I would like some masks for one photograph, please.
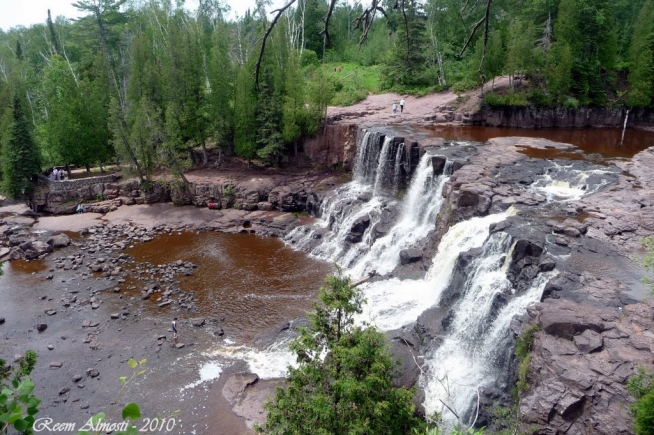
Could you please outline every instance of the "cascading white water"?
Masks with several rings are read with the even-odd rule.
[[[340,264],[354,278],[362,276],[374,269],[379,273],[389,273],[400,263],[399,252],[413,246],[433,230],[443,202],[442,191],[452,167],[451,162],[447,164],[443,175],[435,178],[431,161],[432,155],[424,154],[416,170],[406,195],[401,204],[401,216],[384,237],[376,239],[372,235],[385,209],[394,207],[398,201],[392,194],[397,192],[401,183],[404,149],[404,144],[393,145],[395,139],[387,135],[379,149],[381,134],[367,131],[363,136],[355,158],[353,181],[343,186],[323,201],[320,214],[322,219],[318,226],[330,230],[323,235],[320,243],[310,251],[312,256]],[[286,237],[286,241],[300,249],[314,245],[315,227],[297,227]],[[353,224],[369,219],[369,223],[359,243],[351,243],[350,235]],[[362,202],[361,197],[368,200]]]
[[[555,163],[553,167],[548,169],[548,172],[531,184],[531,189],[538,193],[546,196],[549,202],[554,201],[567,201],[578,200],[585,196],[596,192],[602,187],[609,183],[607,179],[600,179],[596,182],[590,183],[589,178],[594,175],[599,176],[610,172],[601,169],[583,170],[575,169],[572,165],[566,166]]]
[[[438,304],[445,289],[449,286],[456,261],[460,254],[471,249],[481,247],[489,234],[489,226],[493,223],[500,222],[514,212],[510,208],[507,212],[474,218],[459,223],[451,227],[442,239],[432,264],[424,279],[418,280],[402,280],[394,279],[370,283],[362,289],[367,302],[360,318],[376,325],[380,329],[386,331],[396,329],[407,324],[413,323],[423,311]]]
[[[452,163],[448,161],[442,176],[434,177],[431,155],[425,154],[421,160],[401,207],[402,213],[398,221],[389,231],[387,235],[376,240],[365,256],[349,269],[352,276],[363,276],[368,272],[374,269],[380,274],[390,273],[399,263],[400,251],[413,246],[428,235],[433,230],[444,201],[442,190],[451,173]]]
[[[401,183],[402,173],[402,168],[403,164],[402,157],[404,153],[404,143],[400,143],[397,148],[395,158],[395,165],[393,173],[393,185],[395,189],[394,194],[397,194]]]
[[[394,162],[390,157],[392,155],[392,150],[393,138],[389,136],[386,136],[379,156],[378,165],[375,174],[375,180],[373,188],[373,195],[378,196],[382,194],[382,189],[388,184],[389,178],[392,178],[393,174],[392,168],[394,167]]]
[[[469,426],[475,419],[474,411],[477,398],[483,388],[492,385],[506,368],[502,362],[503,352],[506,348],[510,323],[515,316],[524,312],[528,306],[539,301],[550,274],[541,274],[534,281],[529,289],[498,310],[493,310],[493,303],[497,295],[514,293],[511,284],[506,277],[506,264],[511,260],[507,252],[511,245],[511,237],[504,233],[496,233],[484,244],[483,253],[469,266],[471,271],[462,290],[463,295],[455,308],[455,314],[442,345],[425,359],[427,370],[420,381],[425,393],[425,408],[428,413],[438,412],[449,427],[461,423]]]

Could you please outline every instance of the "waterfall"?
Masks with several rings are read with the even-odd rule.
[[[350,268],[351,275],[357,277],[362,276],[374,269],[380,274],[390,273],[399,263],[400,251],[410,247],[426,237],[434,229],[438,215],[441,210],[444,199],[442,195],[443,187],[448,180],[452,170],[452,162],[447,162],[443,175],[435,178],[430,155],[425,154],[421,160],[408,190],[401,205],[402,213],[398,221],[389,231],[387,235],[376,240],[366,255]]]
[[[456,262],[460,254],[471,249],[481,247],[489,234],[489,226],[493,223],[502,221],[515,211],[510,208],[507,212],[474,218],[453,225],[442,238],[431,266],[424,279],[418,280],[403,280],[393,279],[371,283],[364,287],[363,292],[367,302],[362,313],[361,318],[374,324],[382,330],[392,330],[414,322],[421,313],[427,309],[437,305],[440,301],[442,293],[448,288]]]
[[[442,190],[451,173],[452,164],[448,161],[443,175],[435,177],[431,161],[432,155],[425,153],[421,159],[404,198],[399,202],[395,196],[403,182],[403,171],[405,148],[404,143],[397,143],[393,136],[383,136],[379,133],[366,131],[359,145],[355,159],[353,181],[342,186],[332,195],[324,199],[320,212],[321,221],[316,225],[295,228],[284,240],[301,250],[308,247],[312,256],[340,264],[353,277],[360,277],[374,269],[381,274],[391,272],[399,263],[400,251],[414,246],[433,230],[443,202]],[[381,229],[382,216],[399,207],[401,213],[396,223]],[[365,228],[359,239],[353,240],[352,227]],[[316,237],[322,237],[317,243]]]
[[[393,160],[389,158],[392,152],[393,137],[386,136],[384,140],[378,162],[377,168],[375,172],[375,178],[373,190],[373,196],[380,196],[383,188],[387,186],[393,175],[392,167],[393,169]]]
[[[404,151],[405,144],[401,142],[397,147],[395,158],[395,165],[393,173],[393,185],[395,189],[394,194],[397,194],[402,180],[402,169],[403,163],[402,158]]]
[[[626,131],[628,120],[630,110],[631,109],[627,108],[622,132],[620,145],[622,146],[623,145]]]
[[[369,184],[374,181],[375,171],[377,168],[378,155],[377,150],[382,134],[379,132],[374,132],[366,131],[358,145],[354,166],[353,175],[353,180],[362,184]]]
[[[504,233],[495,233],[484,243],[482,254],[471,263],[460,301],[454,307],[454,316],[442,344],[425,358],[426,373],[421,378],[421,385],[425,391],[425,407],[428,413],[439,412],[449,427],[457,423],[470,425],[474,422],[477,398],[483,388],[490,386],[508,370],[506,355],[507,347],[510,343],[509,328],[511,320],[517,315],[525,312],[527,307],[539,301],[550,274],[541,274],[534,281],[529,289],[520,295],[514,295],[515,291],[505,275],[506,266],[510,259],[507,253],[512,246],[511,237]],[[509,303],[500,308],[494,306],[497,297],[501,294],[514,296]],[[451,410],[459,414],[457,418]]]

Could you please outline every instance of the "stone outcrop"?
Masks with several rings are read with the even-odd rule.
[[[79,204],[83,205],[85,211],[100,213],[107,213],[115,210],[122,205],[149,204],[171,201],[177,205],[193,205],[218,209],[237,209],[251,211],[315,212],[321,200],[322,194],[335,184],[336,176],[329,174],[279,174],[273,173],[263,174],[226,173],[211,177],[195,176],[191,172],[187,177],[191,180],[187,188],[167,181],[156,181],[146,186],[134,179],[116,183],[106,177],[100,177],[69,181],[66,189],[58,188],[54,191],[50,191],[48,185],[41,185],[35,195],[35,202],[40,211],[55,214],[74,214]],[[49,182],[49,185],[57,185],[63,182]]]
[[[651,367],[654,360],[654,302],[650,299],[640,303],[626,305],[624,309],[600,307],[585,303],[581,304],[563,299],[549,299],[529,310],[530,319],[542,328],[542,332],[538,333],[533,348],[530,369],[530,388],[520,402],[520,409],[526,425],[538,425],[542,434],[564,433],[574,435],[601,434],[612,435],[633,433],[630,426],[631,419],[628,406],[632,399],[626,390],[626,382],[641,367]]]
[[[345,169],[352,169],[354,158],[356,153],[358,126],[354,124],[326,124],[316,137],[304,141],[303,146],[304,155],[308,157],[311,161],[327,168],[331,168],[342,164]]]
[[[575,128],[600,127],[623,128],[626,112],[625,108],[611,108],[547,109],[531,107],[521,108],[505,108],[484,106],[470,117],[470,123],[477,125],[531,129],[538,128]],[[628,125],[632,127],[640,125],[654,125],[654,112],[650,110],[631,110]]]

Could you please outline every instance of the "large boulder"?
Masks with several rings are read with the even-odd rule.
[[[56,249],[58,248],[62,248],[70,245],[71,241],[70,237],[65,234],[61,233],[61,234],[54,235],[48,238],[46,243]]]
[[[574,336],[581,334],[587,330],[591,330],[601,334],[606,328],[606,322],[601,316],[597,316],[596,310],[587,305],[581,304],[566,300],[562,300],[557,303],[557,309],[548,308],[554,303],[552,299],[549,299],[538,305],[537,309],[541,311],[538,321],[540,326],[547,334],[565,339],[572,340]],[[612,315],[609,320],[615,320],[616,316]]]
[[[28,241],[20,245],[20,247],[23,251],[26,259],[31,260],[36,259],[43,255],[53,252],[53,247],[44,242],[40,241]]]

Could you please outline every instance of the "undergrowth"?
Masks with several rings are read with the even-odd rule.
[[[515,355],[519,363],[518,372],[517,393],[519,395],[525,392],[529,387],[529,368],[531,360],[531,351],[535,339],[535,335],[541,328],[537,325],[531,325],[516,341]]]

